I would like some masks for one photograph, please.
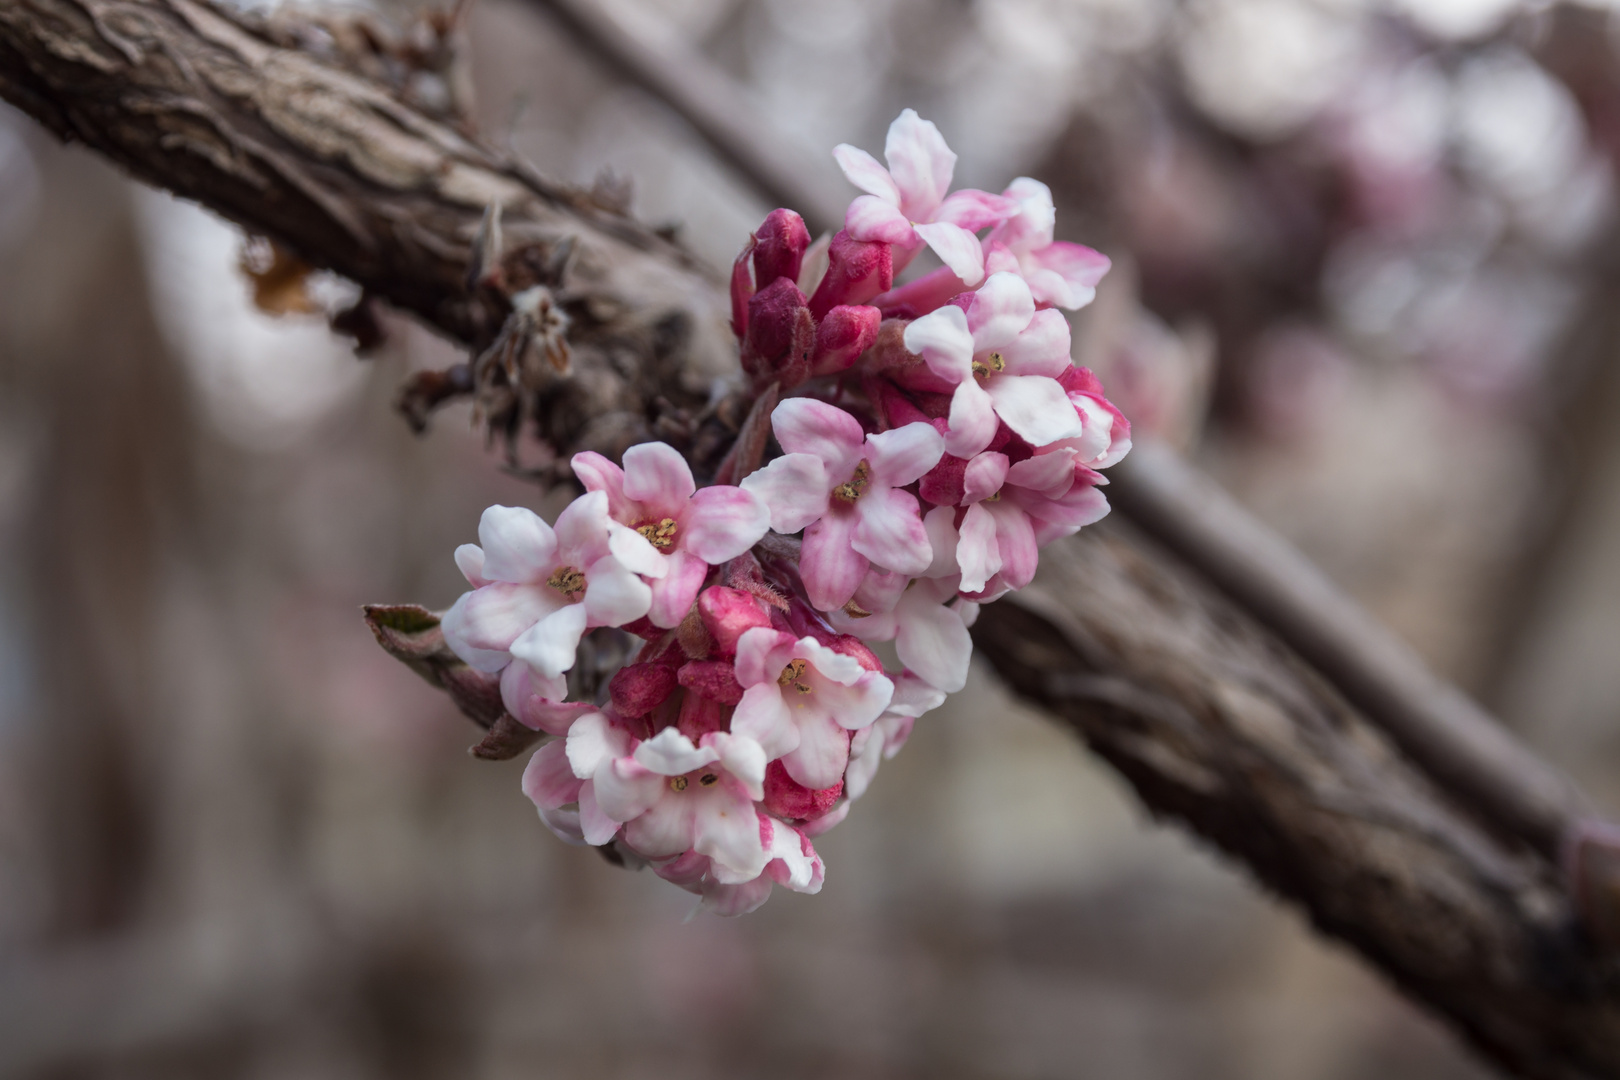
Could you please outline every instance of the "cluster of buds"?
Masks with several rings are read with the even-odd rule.
[[[554,832],[576,843],[609,844],[728,915],[754,909],[776,885],[817,892],[825,871],[811,841],[841,820],[922,715],[965,684],[977,606],[1033,579],[1040,547],[1106,514],[1100,472],[1129,450],[1129,427],[1090,372],[1072,365],[1066,309],[1087,304],[1109,261],[1087,247],[1054,241],[1050,191],[1022,177],[1000,194],[949,190],[955,159],[935,127],[908,109],[889,129],[885,167],[854,146],[834,151],[849,180],[866,192],[851,203],[843,231],[815,246],[797,213],[774,210],[737,260],[730,289],[743,369],[759,389],[788,394],[769,416],[780,454],[760,468],[740,467],[740,484],[697,488],[685,459],[662,442],[632,446],[620,467],[592,452],[574,456],[574,472],[586,490],[550,526],[528,510],[492,506],[456,560],[472,587],[442,619],[446,641],[468,665],[498,676],[505,709],[520,722],[549,736],[524,773],[524,789]],[[593,701],[568,701],[567,677],[583,633],[616,626],[644,642]],[[895,288],[893,279],[927,246],[943,265]],[[888,671],[869,643],[892,641],[899,668]]]

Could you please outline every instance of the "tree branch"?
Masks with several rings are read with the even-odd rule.
[[[1410,660],[1392,660],[1363,616],[1257,539],[1259,526],[1160,473],[1147,454],[1116,486],[1116,497],[1342,684],[1364,717],[1286,646],[1153,547],[1116,524],[1049,548],[1038,584],[982,613],[977,642],[1017,691],[1061,714],[1130,779],[1150,808],[1181,819],[1234,855],[1508,1067],[1537,1078],[1620,1075],[1620,984],[1577,931],[1552,850],[1581,805],[1566,785]],[[553,291],[565,314],[572,368],[541,380],[534,420],[557,454],[665,437],[717,463],[746,412],[708,406],[711,381],[735,371],[720,288],[680,250],[596,198],[549,185],[503,154],[405,104],[386,89],[197,0],[17,0],[0,8],[0,93],[65,138],[84,142],[135,173],[284,243],[312,265],[333,269],[480,351],[511,327],[512,295],[537,284]],[[507,241],[491,273],[468,276],[489,206],[497,205]],[[1380,714],[1393,744],[1369,723],[1380,689],[1434,705],[1406,716],[1407,731]],[[1373,637],[1336,638],[1306,616],[1370,631]],[[1333,668],[1361,649],[1361,668]]]

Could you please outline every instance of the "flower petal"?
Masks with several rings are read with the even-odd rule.
[[[1020,254],[1046,247],[1052,243],[1055,220],[1055,209],[1050,190],[1046,184],[1029,177],[1018,177],[1004,190],[1003,195],[1015,201],[1019,208],[1018,213],[993,232],[989,239],[1004,244],[1013,251]]]
[[[689,465],[676,450],[661,441],[632,446],[624,452],[624,491],[627,497],[644,504],[650,512],[673,516],[683,509],[696,488]]]
[[[575,661],[578,645],[586,627],[586,612],[583,604],[567,604],[538,622],[511,644],[511,651],[515,658],[525,661],[546,677],[554,677],[572,668]]]
[[[987,350],[1003,350],[1010,346],[1028,326],[1035,313],[1034,301],[1027,285],[1018,274],[1006,271],[991,274],[982,287],[974,293],[967,310],[967,319],[973,335],[975,353],[981,353]]]
[[[496,671],[505,664],[488,665],[495,659],[489,653],[509,651],[515,641],[562,605],[562,596],[545,586],[511,584],[503,581],[488,585],[463,595],[440,622],[447,644],[464,660],[479,670]]]
[[[694,770],[719,759],[719,752],[709,747],[696,747],[687,736],[672,727],[665,728],[652,738],[641,743],[633,753],[633,758],[644,767],[663,776],[677,776]]]
[[[866,458],[870,467],[874,486],[901,487],[913,483],[935,466],[944,454],[943,438],[931,424],[919,421],[866,437]]]
[[[973,341],[965,311],[953,305],[946,305],[910,322],[904,330],[903,342],[907,350],[921,356],[934,374],[954,384],[972,379]]]
[[[918,575],[928,568],[933,557],[926,530],[923,526],[917,497],[899,488],[879,488],[868,491],[856,505],[856,524],[850,538],[851,547],[875,565],[901,574]],[[827,611],[842,603],[821,608]]]
[[[912,223],[897,207],[877,196],[863,195],[854,199],[846,211],[845,228],[854,240],[902,245],[914,240],[916,234]]]
[[[932,686],[949,693],[961,690],[965,684],[972,647],[971,639],[960,615],[943,604],[925,600],[906,605],[899,620],[899,631],[896,638],[896,652],[905,666]]]
[[[620,467],[604,456],[593,451],[584,451],[575,454],[571,460],[571,465],[576,476],[588,492],[604,491],[608,498],[608,508],[611,516],[629,523],[639,511],[626,495],[624,487],[625,473]]]
[[[648,585],[611,555],[605,555],[586,569],[586,590],[582,606],[590,626],[620,626],[646,615],[650,609],[652,594]]]
[[[790,398],[777,406],[771,416],[773,431],[786,454],[811,454],[821,460],[830,476],[844,476],[853,471],[863,452],[865,435],[858,420],[844,409],[810,398]]]
[[[983,504],[977,503],[968,508],[960,526],[957,553],[962,576],[961,588],[965,592],[981,591],[989,579],[1001,570],[1002,561],[998,546],[995,520]]]
[[[792,778],[806,787],[816,789],[831,787],[841,779],[847,765],[849,749],[849,733],[829,718],[818,718],[799,723],[800,741],[795,749],[782,757],[783,766]]]
[[[948,195],[934,214],[932,221],[952,223],[972,232],[999,225],[1019,212],[1019,205],[1015,200],[975,189],[963,189]]]
[[[980,242],[974,234],[959,226],[945,222],[915,224],[914,231],[957,276],[970,287],[976,285],[984,279],[984,257]]]
[[[805,530],[801,548],[800,571],[808,599],[818,610],[830,610],[841,607],[853,597],[870,565],[866,557],[856,552],[852,546],[858,515],[836,511],[829,513],[810,524]],[[878,494],[870,491],[868,497]]]
[[[770,509],[760,497],[742,487],[712,486],[695,493],[681,524],[677,545],[711,565],[719,565],[746,552],[763,537],[770,527]]]
[[[581,780],[590,779],[606,764],[629,753],[631,739],[629,733],[612,722],[607,715],[599,711],[592,711],[579,718],[570,730],[566,740],[560,744],[565,746],[567,758],[575,776]]]
[[[600,846],[612,840],[619,830],[621,824],[609,816],[601,808],[595,796],[595,784],[587,784],[582,787],[579,800],[579,822],[582,837],[586,844],[593,846]]]
[[[566,735],[579,717],[592,711],[595,707],[585,702],[566,702],[566,681],[561,677],[547,678],[534,671],[527,663],[519,661],[508,664],[501,677],[500,688],[503,705],[512,716],[527,727],[553,735]]]
[[[945,451],[957,457],[970,458],[983,451],[995,437],[998,425],[994,401],[975,379],[970,378],[959,383],[952,397],[945,441]]]
[[[815,702],[833,722],[847,730],[857,730],[875,721],[889,705],[893,692],[893,682],[884,674],[864,670],[847,685],[829,680],[815,683]],[[805,718],[802,714],[799,718],[802,727]]]
[[[665,576],[668,571],[664,558],[659,552],[641,533],[614,520],[609,522],[609,553],[627,570],[656,580]]]
[[[485,509],[480,521],[479,537],[484,556],[482,575],[486,580],[519,583],[542,582],[552,569],[558,545],[553,529],[532,511],[525,508],[495,505]]]
[[[996,523],[997,545],[1001,560],[1001,574],[1005,582],[1014,589],[1025,587],[1033,579],[1038,562],[1038,550],[1032,525],[1028,515],[1019,507],[1008,501],[989,506],[989,511]]]
[[[730,774],[746,787],[751,798],[755,800],[764,799],[763,783],[767,762],[765,751],[756,740],[746,736],[717,732],[704,737],[705,744],[711,744],[719,754],[719,761]]]
[[[945,691],[927,682],[914,673],[903,672],[895,681],[894,695],[886,711],[890,717],[916,718],[944,703],[947,696]],[[881,720],[874,727],[887,728],[887,720]]]
[[[664,791],[659,799],[644,812],[627,823],[625,838],[632,848],[646,857],[657,858],[680,854],[693,847],[694,831],[693,819],[695,807],[692,801],[666,791],[667,780],[654,774],[647,774],[655,777]],[[599,791],[598,800],[604,796]]]
[[[849,144],[840,144],[833,149],[834,158],[847,179],[856,187],[897,207],[900,203],[900,192],[888,170],[867,152]]]
[[[792,750],[798,743],[800,736],[774,677],[769,681],[748,687],[732,715],[731,734],[747,736],[761,745],[768,757],[773,759]]]
[[[1081,435],[1083,428],[1075,408],[1056,380],[1042,376],[1021,376],[1001,375],[988,378],[985,391],[993,402],[996,415],[1016,434],[1037,448],[1061,439]]]
[[[490,582],[483,574],[484,556],[483,550],[476,544],[462,544],[455,549],[454,560],[458,568],[470,585],[477,588]]]
[[[556,809],[576,801],[583,782],[571,769],[564,742],[559,740],[548,743],[537,750],[525,767],[521,783],[523,791],[539,809]]]
[[[927,221],[943,201],[949,190],[957,157],[949,148],[933,122],[922,120],[914,110],[907,108],[890,124],[885,143],[885,156],[893,182],[898,190],[900,206],[913,221]]]
[[[968,505],[984,500],[999,491],[1007,478],[1009,470],[1009,460],[1006,455],[998,452],[987,451],[977,455],[969,461],[964,471],[964,495],[960,505]]]
[[[770,527],[780,534],[796,533],[826,513],[830,487],[826,467],[819,457],[806,453],[787,453],[752,473],[741,482],[742,489],[756,496],[765,504],[770,518]]]
[[[1061,312],[1051,309],[1043,309],[1035,313],[1021,333],[1002,350],[1006,373],[1010,375],[1042,375],[1057,378],[1071,365],[1071,335],[1068,322]]]
[[[955,523],[955,509],[950,507],[940,506],[928,511],[923,520],[933,554],[933,560],[923,575],[929,579],[952,577],[959,573],[957,560],[958,532]]]
[[[677,627],[691,609],[709,571],[709,566],[701,559],[685,551],[679,550],[664,558],[669,572],[661,579],[651,583],[651,604],[647,614],[655,626],[667,629]]]
[[[556,524],[557,558],[567,564],[585,568],[608,553],[609,527],[611,519],[608,513],[608,496],[604,491],[587,493],[577,498],[559,514]]]
[[[598,770],[592,781],[594,796],[600,808],[608,817],[620,822],[628,822],[640,818],[662,801],[666,801],[667,778],[643,767],[631,758],[620,758],[608,763],[606,767]],[[656,853],[638,847],[637,851],[650,856]],[[667,854],[677,854],[683,847]]]
[[[1075,452],[1060,448],[1047,452],[1039,453],[1015,464],[1008,470],[1007,484],[1037,492],[1049,498],[1059,498],[1073,486],[1075,478]]]
[[[774,684],[782,666],[791,658],[795,640],[792,635],[763,626],[757,626],[742,633],[737,639],[735,669],[739,683],[746,688],[761,683]]]
[[[694,797],[694,851],[712,858],[717,879],[722,877],[722,871],[729,871],[727,884],[736,884],[759,877],[768,860],[762,841],[758,814],[748,796],[733,785],[723,784]]]
[[[1065,282],[1067,289],[1065,296],[1052,298],[1048,301],[1064,308],[1076,308],[1084,306],[1095,296],[1095,288],[1111,267],[1110,258],[1084,245],[1066,242],[1055,242],[1045,247],[1031,252],[1027,259],[1038,268],[1053,272]]]

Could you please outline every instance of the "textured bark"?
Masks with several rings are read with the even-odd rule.
[[[1178,819],[1244,862],[1273,892],[1302,905],[1318,928],[1355,946],[1412,997],[1448,1018],[1491,1058],[1523,1076],[1557,1078],[1620,1076],[1620,985],[1613,962],[1597,957],[1576,927],[1558,869],[1527,845],[1504,839],[1442,790],[1271,634],[1125,525],[1110,521],[1043,550],[1040,574],[1031,586],[984,608],[974,629],[975,644],[1018,693],[1050,709],[1123,774],[1154,813]]]
[[[0,6],[0,93],[62,136],[90,145],[145,180],[196,200],[293,250],[311,265],[336,270],[477,350],[491,345],[509,323],[511,293],[536,282],[551,287],[568,318],[569,372],[542,380],[535,419],[559,453],[588,446],[610,451],[649,437],[667,438],[717,462],[747,410],[711,406],[713,380],[734,376],[736,355],[723,326],[723,292],[677,248],[597,199],[549,185],[458,129],[411,108],[386,88],[195,0],[13,0]],[[1304,907],[1319,927],[1351,944],[1413,996],[1446,1016],[1496,1060],[1527,1077],[1563,1078],[1620,1076],[1620,974],[1584,942],[1549,849],[1489,829],[1485,814],[1440,786],[1281,642],[1145,541],[1111,523],[1046,550],[1037,584],[984,610],[974,637],[1017,692],[1054,710],[1130,780],[1151,809],[1183,821],[1250,866],[1267,886]],[[498,276],[468,279],[488,206],[500,205],[507,243]],[[455,396],[475,385],[465,370],[423,394]],[[397,653],[423,628],[408,620],[386,627]],[[463,693],[481,719],[495,703]]]
[[[476,349],[493,342],[510,313],[509,295],[537,282],[552,288],[568,318],[573,367],[567,376],[542,373],[537,402],[529,406],[560,457],[584,447],[611,452],[655,436],[694,450],[716,381],[734,377],[735,363],[722,295],[682,249],[630,219],[608,199],[554,185],[455,127],[405,105],[391,89],[285,43],[268,28],[194,0],[17,0],[0,5],[0,94],[63,138],[98,150],[142,180],[193,200],[288,247],[311,266],[334,270]],[[494,283],[468,285],[481,221],[491,206],[501,207],[502,273]],[[473,384],[465,379],[451,391],[467,393]]]

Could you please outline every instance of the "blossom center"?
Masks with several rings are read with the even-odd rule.
[[[668,783],[670,788],[677,792],[682,792],[688,787],[689,781],[685,776],[674,776],[669,779]]]
[[[853,504],[862,496],[870,485],[871,475],[870,465],[866,459],[862,459],[857,465],[849,481],[834,488],[832,492],[833,497],[843,502]]]
[[[547,580],[547,585],[559,592],[572,602],[577,602],[582,598],[587,586],[585,574],[578,568],[573,566],[561,566],[556,569]]]
[[[674,519],[666,517],[656,521],[648,521],[635,527],[635,531],[641,535],[658,550],[665,551],[674,544],[677,532],[677,523]]]
[[[683,792],[689,788],[690,781],[686,775],[670,777],[667,784],[674,792]],[[706,788],[714,786],[719,780],[718,774],[711,772],[705,772],[697,778],[699,785]]]
[[[795,658],[784,667],[777,680],[779,685],[785,689],[790,686],[794,687],[800,694],[811,693],[811,688],[805,680],[805,674],[808,664],[807,660],[800,658]]]
[[[972,361],[971,366],[974,376],[982,381],[986,379],[993,374],[1001,373],[1005,368],[1005,361],[1003,355],[998,351],[989,352],[983,361],[977,360]]]

